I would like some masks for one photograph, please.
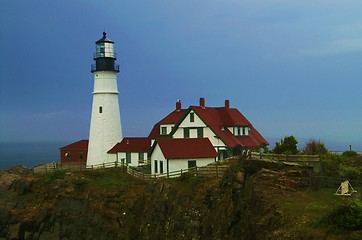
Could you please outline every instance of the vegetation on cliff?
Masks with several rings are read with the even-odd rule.
[[[22,168],[5,169],[0,171],[0,239],[209,239],[321,239],[325,238],[338,239],[360,239],[362,235],[361,224],[360,205],[357,195],[347,198],[333,195],[335,188],[326,188],[321,185],[313,186],[310,176],[312,168],[297,166],[286,166],[281,164],[256,160],[238,160],[232,163],[221,179],[195,177],[190,173],[186,173],[181,178],[144,180],[131,177],[118,168],[69,173],[62,171],[35,175],[29,170]],[[349,206],[356,213],[348,224],[349,228],[332,221],[344,211],[341,206]],[[338,231],[331,231],[338,225]]]

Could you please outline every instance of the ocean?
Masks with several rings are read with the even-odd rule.
[[[60,157],[59,148],[69,144],[69,142],[20,142],[8,143],[0,142],[0,169],[15,166],[21,165],[29,167],[33,167],[39,164],[49,162],[56,161],[54,162],[60,161]]]

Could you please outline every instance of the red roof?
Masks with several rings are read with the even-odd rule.
[[[269,144],[264,138],[252,125],[245,117],[245,116],[240,113],[238,109],[234,108],[220,107],[208,107],[190,106],[196,113],[214,132],[224,143],[230,147],[235,147],[239,145],[247,147],[258,146],[262,144]],[[236,136],[226,128],[232,126],[247,126],[251,128],[249,135],[245,136]]]
[[[71,150],[87,150],[88,148],[88,144],[89,140],[82,140],[75,142],[60,148],[60,150],[68,149]]]
[[[150,138],[142,137],[126,137],[128,138],[123,138],[123,140],[115,145],[113,148],[108,151],[108,153],[127,152],[149,152],[151,148],[151,140]]]
[[[185,113],[187,109],[179,109],[181,110],[176,110],[172,112],[160,121],[159,122],[155,124],[148,137],[153,139],[161,137],[160,130],[160,126],[163,124],[174,124],[178,122],[184,114]]]
[[[156,140],[161,149],[163,154],[166,159],[182,159],[199,158],[203,158],[215,157],[219,156],[208,138],[194,138],[180,139],[164,138],[160,138]]]

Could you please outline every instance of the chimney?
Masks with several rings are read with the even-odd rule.
[[[181,103],[181,102],[179,99],[176,103],[176,111],[180,111],[182,106]]]
[[[225,108],[230,108],[230,101],[229,100],[225,100]]]
[[[200,98],[200,102],[199,100],[200,104],[200,107],[205,108],[205,98]]]

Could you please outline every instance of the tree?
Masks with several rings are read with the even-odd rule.
[[[319,140],[311,139],[306,144],[305,148],[303,149],[303,153],[309,155],[323,155],[328,154],[328,150],[324,143]]]
[[[276,143],[276,145],[272,151],[273,153],[280,154],[295,154],[299,153],[299,151],[297,147],[298,142],[296,138],[293,136],[287,136],[279,142]]]

